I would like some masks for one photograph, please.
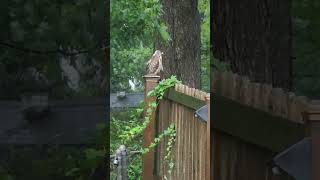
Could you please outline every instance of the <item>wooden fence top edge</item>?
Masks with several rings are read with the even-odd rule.
[[[156,75],[144,75],[143,78],[160,78],[160,76]]]

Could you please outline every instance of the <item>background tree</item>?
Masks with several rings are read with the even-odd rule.
[[[169,0],[162,0],[161,3],[163,7],[164,12],[163,17],[168,28],[168,31],[170,35],[170,39],[167,41],[163,41],[159,38],[157,39],[156,48],[164,51],[163,59],[164,73],[164,77],[169,77],[172,75],[176,75],[178,79],[182,81],[183,83],[195,88],[200,88],[201,69],[200,52],[200,46],[201,42],[200,33],[200,17],[198,9],[198,0],[179,0],[175,1]]]
[[[226,1],[214,0],[212,6],[213,10],[211,27],[212,33],[211,39],[212,45],[213,55],[218,59],[229,64],[231,70],[240,74],[249,76],[254,81],[271,83],[275,86],[287,88],[295,92],[296,94],[308,96],[311,98],[320,98],[320,76],[319,72],[320,66],[319,56],[320,40],[320,27],[319,23],[320,13],[320,5],[317,1],[311,0],[302,1],[298,0],[286,1],[276,1],[272,0],[262,1]]]
[[[232,71],[241,75],[249,76],[253,81],[270,83],[277,87],[281,87],[291,89],[291,79],[292,75],[291,70],[291,1],[287,0],[281,1],[272,0],[262,1],[254,1],[244,0],[240,1],[224,0],[214,0],[212,6],[212,25],[211,29],[212,35],[212,47],[213,55],[218,59],[229,64]]]

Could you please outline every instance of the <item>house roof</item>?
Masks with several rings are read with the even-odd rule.
[[[124,96],[126,97],[120,98],[118,97],[116,93],[111,93],[110,96],[110,107],[113,108],[133,108],[138,106],[141,101],[143,101],[144,97],[144,94],[142,93],[129,93]]]
[[[107,121],[107,102],[105,98],[82,98],[82,99],[51,101],[49,102],[50,114],[47,118],[37,122],[28,123],[23,117],[21,110],[21,103],[18,101],[0,101],[0,144],[84,144],[89,142],[89,138],[95,133],[96,125]]]

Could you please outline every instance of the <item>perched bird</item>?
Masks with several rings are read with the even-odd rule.
[[[160,71],[163,71],[162,58],[162,54],[164,53],[159,50],[156,50],[148,62],[146,63],[147,67],[147,74],[150,75],[159,75]]]

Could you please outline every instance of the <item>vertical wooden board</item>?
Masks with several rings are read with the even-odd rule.
[[[252,84],[253,92],[253,107],[257,109],[262,109],[261,104],[261,84],[259,83],[254,83]]]
[[[193,130],[192,139],[193,140],[192,145],[192,161],[193,173],[193,177],[192,175],[193,179],[197,180],[195,179],[197,179],[196,172],[197,174],[196,170],[197,172],[196,159],[197,159],[196,156],[197,151],[195,150],[197,150],[196,143],[197,140],[196,137],[197,132],[198,128],[197,130],[196,125],[197,121],[193,121],[192,126],[193,126]]]
[[[237,101],[239,100],[240,96],[239,92],[240,82],[240,76],[237,74],[233,74],[232,77],[231,93],[231,96],[230,96],[232,100]]]
[[[207,130],[206,123],[201,122],[202,126],[202,132],[203,146],[199,150],[203,155],[203,176],[205,180],[206,178],[206,169],[207,171],[206,166],[208,160],[209,162],[208,156],[207,158],[207,153],[206,153],[208,149],[207,146],[207,133],[206,135]]]
[[[179,136],[180,134],[179,141],[180,139],[179,155],[179,162],[178,162],[180,166],[179,171],[179,176],[177,177],[182,177],[183,167],[182,161],[183,157],[184,142],[183,141],[183,121],[182,112],[182,108],[180,105],[179,112],[179,118],[180,124],[180,128],[179,132],[180,130]]]
[[[223,73],[225,74],[225,79],[223,83],[225,84],[224,89],[224,94],[225,92],[224,96],[227,97],[232,98],[233,84],[233,73],[231,72],[227,72]]]
[[[199,147],[201,147],[201,143],[199,134],[200,134],[201,131],[199,122],[197,122],[197,127],[198,131],[197,136],[197,144],[196,148],[197,152],[196,154],[197,158],[197,171],[198,169],[197,178],[200,179],[201,179],[201,156],[199,152]]]
[[[167,109],[165,111],[166,115],[163,121],[162,128],[162,132],[166,129],[167,125],[167,121],[171,118],[172,109],[171,109],[174,105],[175,104],[169,101],[168,100],[165,108]],[[162,154],[161,158],[162,172],[162,176],[164,176],[166,172],[166,163],[164,161],[166,147],[166,143],[165,138],[162,141],[162,151],[161,156]]]
[[[161,129],[164,113],[164,104],[166,103],[165,100],[159,103],[159,109],[158,107],[159,113],[159,120],[157,122],[157,134],[159,134],[162,130],[161,131],[162,127]],[[157,166],[157,176],[161,176],[161,153],[162,149],[161,146],[162,144],[161,141],[157,148],[157,164],[156,162]]]
[[[194,120],[190,121],[190,131],[191,133],[189,135],[190,139],[189,144],[190,142],[190,173],[189,177],[190,179],[194,179],[193,174],[194,176],[193,169],[193,160],[194,148],[193,141],[194,143],[193,139],[194,127]],[[191,115],[192,119],[194,116],[192,113]]]
[[[161,132],[163,132],[165,130],[166,126],[167,119],[170,118],[170,109],[169,109],[171,105],[170,106],[171,102],[167,101],[165,109],[165,114],[162,124]],[[161,160],[160,159],[161,163],[161,176],[163,177],[166,171],[165,168],[164,158],[165,150],[165,140],[163,139],[161,143],[162,145]]]
[[[189,133],[190,129],[189,131],[189,124],[188,109],[184,109],[185,113],[183,114],[185,115],[184,122],[185,120],[185,125],[186,125],[184,130],[185,132],[184,136],[185,140],[185,164],[184,162],[185,170],[185,179],[188,179],[189,177],[189,166],[190,158],[189,160],[190,145],[188,141]]]
[[[163,102],[163,109],[161,109],[162,111],[162,115],[161,122],[158,123],[160,123],[159,128],[159,133],[163,132],[164,124],[165,119],[166,121],[167,113],[168,109],[166,108],[168,105],[168,103],[165,99]],[[163,141],[161,141],[159,146],[160,150],[159,155],[159,163],[158,161],[159,167],[159,176],[162,177],[163,173],[163,165],[162,161],[163,157],[164,145]]]
[[[193,164],[194,164],[195,175],[195,179],[197,180],[199,179],[198,175],[199,177],[199,168],[198,159],[199,161],[198,152],[198,146],[199,148],[198,142],[199,142],[198,138],[198,134],[200,131],[198,125],[198,121],[194,121],[194,137],[195,141],[193,145],[194,147],[194,160]]]
[[[192,146],[191,150],[192,148],[191,157],[192,155],[192,160],[191,164],[192,164],[191,168],[192,174],[193,179],[197,179],[195,174],[192,173],[196,171],[196,162],[195,164],[196,157],[195,157],[198,150],[198,148],[194,143],[196,142],[193,142]],[[192,115],[192,119],[190,119],[192,123],[192,131],[190,132],[192,137],[193,140],[195,137],[197,128],[195,122],[196,124],[197,120],[194,116],[195,115]],[[196,90],[195,95],[196,98],[200,99],[202,98],[201,95],[202,97],[202,92],[198,90]],[[195,141],[197,141],[196,139]]]
[[[282,90],[284,89],[280,89],[277,96],[279,102],[280,114],[278,114],[282,117],[286,118],[287,116],[287,94]]]
[[[193,118],[193,115],[191,114],[189,109],[185,109],[186,111],[186,119],[185,119],[187,122],[187,132],[186,136],[187,140],[187,144],[188,144],[186,152],[187,154],[186,159],[187,157],[186,165],[187,173],[186,171],[187,179],[190,179],[191,173],[191,145],[190,141],[191,129],[191,122]],[[190,88],[189,95],[193,97],[195,97],[197,92],[199,91],[194,88]]]
[[[212,73],[211,71],[213,78],[211,80],[211,87],[210,87],[212,92],[215,93],[216,93],[217,84],[219,77],[220,76],[218,71],[213,71]]]
[[[176,84],[175,87],[175,91],[180,92],[180,88],[181,84]]]
[[[171,108],[175,105],[172,102],[168,101],[167,100],[166,107],[165,114],[162,125],[162,133],[165,129],[167,124],[168,119],[172,118],[171,117],[171,111],[170,113],[171,109],[169,108]],[[162,176],[164,175],[166,171],[165,166],[164,160],[165,152],[166,147],[165,140],[162,140],[162,147],[161,160],[162,172]]]
[[[204,157],[205,159],[203,152],[202,154],[204,146],[203,131],[203,127],[201,123],[202,122],[198,122],[199,126],[199,134],[198,132],[199,142],[198,151],[200,162],[199,161],[200,167],[200,179],[204,179],[205,178],[204,174],[205,176],[205,161]]]
[[[160,102],[158,106],[158,117],[156,123],[156,134],[159,134],[160,130],[159,126],[160,126],[162,115],[163,111],[162,110],[162,106],[163,102]],[[160,145],[156,147],[156,154],[157,152],[155,159],[156,157],[156,164],[157,172],[159,172],[159,162],[160,156],[159,158],[160,149]],[[158,176],[158,173],[157,174]]]
[[[166,129],[170,126],[171,122],[174,118],[175,114],[175,110],[174,106],[176,106],[176,103],[170,102],[169,106],[167,107],[169,112],[168,111],[169,116],[166,121],[166,123],[164,129]],[[168,137],[165,137],[164,140],[164,149],[163,158],[164,170],[165,170],[164,174],[166,175],[168,170],[168,166],[166,160],[165,162],[164,158],[166,155],[166,151],[168,139]]]
[[[188,116],[189,123],[188,121],[189,127],[188,141],[189,145],[189,150],[188,155],[189,153],[188,172],[189,170],[188,174],[188,178],[192,180],[192,173],[193,175],[192,170],[192,145],[193,147],[192,140],[192,135],[193,131],[192,122],[194,121],[193,118],[194,117],[192,111],[191,113],[189,109],[189,118]]]
[[[198,151],[199,161],[199,179],[202,179],[202,177],[203,171],[202,173],[203,168],[202,164],[203,164],[202,162],[203,158],[202,160],[202,155],[200,151],[198,150],[202,147],[201,132],[201,126],[198,122],[199,133],[198,134],[198,141],[199,143],[197,149],[198,147],[198,149],[197,153]]]
[[[174,177],[174,178],[178,177],[177,169],[179,168],[179,163],[178,165],[179,159],[179,155],[178,157],[179,149],[179,136],[178,138],[179,134],[179,128],[180,130],[179,123],[179,111],[177,106],[176,105],[177,115],[176,113],[175,124],[176,134],[174,154],[174,161],[175,165],[173,173]]]
[[[272,113],[277,116],[281,116],[281,99],[283,94],[283,90],[280,88],[273,88],[271,92],[271,100],[270,102],[272,106]]]
[[[297,110],[299,114],[297,114],[297,119],[298,121],[296,122],[300,122],[303,123],[303,120],[302,113],[307,111],[309,107],[309,103],[310,101],[307,97],[303,96],[298,96],[297,99]]]
[[[190,124],[190,136],[189,134],[190,140],[190,165],[189,163],[190,167],[189,166],[190,170],[190,179],[194,179],[193,177],[194,173],[193,160],[193,154],[194,154],[193,150],[194,146],[193,141],[194,143],[193,139],[194,129],[194,125],[193,125],[195,121],[195,119],[193,111],[190,111],[190,115],[191,119]]]
[[[222,73],[218,71],[215,71],[215,74],[214,79],[212,85],[212,92],[217,94],[218,95],[223,95],[221,94],[222,92]]]
[[[262,110],[264,110],[266,112],[272,112],[269,107],[269,101],[271,93],[272,87],[271,85],[267,84],[263,84],[262,87],[262,99],[261,97],[262,103]]]
[[[296,97],[294,93],[290,92],[288,94],[288,116],[287,118],[292,121],[297,122],[299,121],[296,118],[297,111],[296,107],[295,102]]]
[[[254,93],[253,95],[254,91],[254,83],[253,83],[249,81],[247,90],[246,95],[246,97],[245,104],[249,106],[253,106],[254,98]]]
[[[179,166],[177,170],[178,172],[177,174],[178,178],[181,177],[182,173],[180,172],[182,172],[182,168],[183,166],[181,162],[182,156],[183,144],[182,139],[183,141],[183,133],[182,135],[183,129],[182,120],[181,113],[182,115],[181,110],[181,109],[179,106],[179,127],[178,129],[179,133],[177,135],[179,142],[178,152],[177,156],[179,157],[177,161],[177,165]]]
[[[230,168],[230,173],[229,171],[228,176],[230,180],[233,180],[237,178],[237,177],[233,175],[236,174],[238,161],[238,153],[239,149],[237,141],[230,141],[230,153],[227,155],[229,155],[228,159],[229,161],[228,165]]]
[[[176,174],[177,178],[180,177],[181,177],[181,154],[182,140],[181,142],[182,136],[182,127],[181,114],[181,110],[179,105],[177,105],[177,112],[178,116],[177,121],[177,138],[176,142],[177,141],[176,160]],[[178,90],[181,91],[182,85],[181,87],[180,85]]]
[[[176,120],[176,132],[175,149],[174,153],[175,161],[175,166],[174,173],[174,177],[178,177],[179,176],[178,172],[179,164],[179,149],[180,145],[179,136],[180,128],[179,113],[179,109],[177,104],[176,108],[177,112],[175,122]],[[178,91],[179,91],[180,85],[176,85],[175,90]]]
[[[220,87],[221,85],[221,90],[220,94],[223,96],[226,96],[227,92],[226,94],[227,90],[227,81],[226,83],[227,79],[227,73],[226,72],[222,72],[221,76]]]
[[[185,117],[184,119],[185,125],[184,133],[185,145],[184,151],[185,150],[184,162],[185,170],[185,179],[188,180],[189,178],[189,151],[190,145],[188,141],[189,129],[189,123],[188,112],[185,108],[184,111],[185,109],[184,113]]]
[[[186,143],[185,138],[186,140],[185,136],[186,122],[183,120],[185,120],[185,116],[184,111],[185,110],[181,109],[181,114],[182,130],[181,128],[182,134],[181,133],[182,137],[182,142],[183,146],[181,148],[181,160],[180,160],[182,167],[181,178],[184,179],[185,179],[185,171],[186,173],[185,160],[186,155],[185,151],[186,149],[184,148]]]
[[[199,146],[199,151],[198,151],[201,155],[201,179],[205,179],[206,178],[206,174],[205,172],[206,168],[205,164],[206,166],[206,154],[204,152],[206,149],[205,145],[206,145],[205,128],[204,123],[200,122],[199,121],[201,131],[199,135],[201,139],[200,142],[201,140],[201,146]]]
[[[185,160],[186,173],[185,171],[186,175],[186,179],[189,179],[190,177],[190,150],[191,144],[189,143],[190,127],[190,118],[189,114],[190,116],[188,109],[185,109],[185,118],[184,120],[186,121],[185,138],[186,142],[185,147],[186,157],[185,155],[186,161]]]
[[[223,160],[222,155],[222,149],[221,151],[222,142],[221,133],[220,133],[215,130],[214,131],[214,149],[213,147],[214,159],[213,163],[214,165],[214,179],[224,180],[222,174],[222,168],[223,170],[222,164]]]
[[[173,159],[175,166],[173,170],[173,179],[176,179],[177,175],[176,171],[177,165],[177,156],[178,146],[177,137],[176,137],[174,146],[172,147],[174,148],[172,153],[173,157]],[[177,132],[178,126],[179,116],[178,111],[179,111],[177,103],[174,107],[176,113],[175,116],[174,121],[175,125],[175,129]]]
[[[219,163],[220,168],[221,172],[220,171],[221,177],[218,179],[225,180],[229,180],[228,173],[230,171],[230,167],[228,166],[230,162],[229,161],[228,154],[232,149],[228,147],[229,140],[228,142],[222,134],[220,137],[221,138],[221,142],[220,146],[221,146],[220,152],[221,160]]]
[[[248,90],[250,81],[249,80],[247,77],[242,77],[241,79],[241,83],[239,91],[240,91],[240,99],[239,99],[241,104],[248,104],[247,102],[248,94],[250,91]]]
[[[281,99],[281,117],[286,118],[288,117],[289,109],[288,111],[289,107],[288,105],[289,99],[289,94],[284,92],[283,95],[283,97]]]

